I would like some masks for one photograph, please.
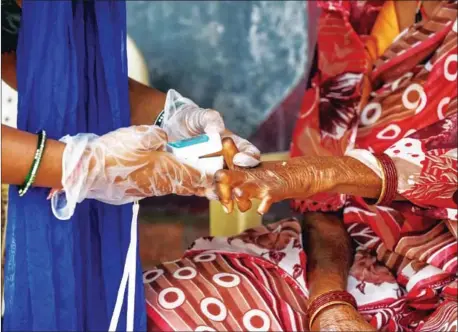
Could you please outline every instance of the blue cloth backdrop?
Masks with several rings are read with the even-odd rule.
[[[5,268],[5,314],[3,322],[4,331],[103,331],[108,329],[117,294],[129,242],[132,213],[131,206],[112,206],[89,200],[79,204],[73,217],[68,221],[59,221],[53,216],[47,196],[50,189],[33,189],[23,198],[18,197],[16,186],[10,188],[7,236],[7,254]],[[46,130],[50,138],[58,139],[67,134],[90,132],[100,135],[130,124],[127,77],[126,41],[126,10],[124,1],[36,1],[24,0],[23,6],[17,66],[19,101],[18,128],[31,132]],[[134,330],[145,330],[146,320],[141,271],[137,270]],[[125,302],[117,330],[125,330]]]

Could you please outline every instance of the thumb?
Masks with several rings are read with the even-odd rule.
[[[260,158],[257,156],[244,152],[239,152],[234,156],[233,161],[234,165],[244,168],[251,168],[255,167],[260,164]]]
[[[210,109],[205,109],[201,119],[201,127],[205,133],[209,134],[214,133],[222,134],[225,130],[225,125],[222,117],[220,113],[214,110]]]

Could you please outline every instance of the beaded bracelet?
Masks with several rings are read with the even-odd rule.
[[[159,127],[163,127],[162,126],[164,120],[165,114],[164,110],[162,111],[161,111],[156,120],[154,124],[155,125]]]
[[[312,331],[312,326],[315,319],[321,311],[328,307],[335,305],[347,305],[357,309],[357,304],[355,298],[349,293],[345,291],[330,291],[319,296],[311,302],[309,306],[307,311],[309,330]]]
[[[23,185],[19,186],[18,192],[20,197],[24,196],[35,181],[36,175],[41,162],[46,142],[47,139],[46,132],[43,130],[38,133],[38,140],[37,149],[35,153],[34,159],[30,170],[26,177],[25,181]]]

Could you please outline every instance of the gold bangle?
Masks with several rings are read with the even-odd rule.
[[[331,306],[340,304],[341,305],[345,305],[349,306],[354,309],[354,308],[350,303],[343,301],[332,301],[322,305],[322,306],[317,309],[311,317],[309,321],[309,331],[312,331],[312,326],[314,321],[320,312],[326,308],[330,307]]]
[[[385,171],[382,164],[381,163],[378,159],[379,158],[376,158],[378,165],[381,170],[382,176],[382,186],[380,195],[378,199],[374,205],[378,205],[384,199],[386,192],[386,176]]]

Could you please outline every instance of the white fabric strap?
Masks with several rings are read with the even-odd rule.
[[[362,149],[354,149],[346,152],[346,156],[353,158],[359,161],[371,169],[375,174],[381,178],[382,178],[382,171],[376,158],[370,151]]]
[[[127,332],[134,331],[134,311],[135,307],[136,267],[137,232],[137,224],[139,209],[138,201],[133,204],[133,213],[131,227],[131,236],[125,262],[123,274],[118,291],[117,298],[110,323],[109,330],[111,332],[116,331],[118,324],[122,306],[124,302],[124,298],[126,291],[127,284],[128,284],[127,293],[127,306],[126,329]]]

